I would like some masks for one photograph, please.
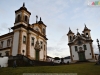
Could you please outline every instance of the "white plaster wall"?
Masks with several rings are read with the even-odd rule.
[[[34,60],[35,58],[35,49],[34,49],[37,39],[36,40],[36,35],[31,34],[30,39],[30,55]],[[34,46],[31,45],[31,40],[32,42],[31,38],[34,37]]]
[[[79,51],[79,47],[83,47],[82,48],[82,50],[84,50],[83,45],[79,46],[78,45],[74,45],[74,46],[71,46],[72,52],[73,61],[74,60],[79,60],[78,52],[76,50],[75,52],[75,46],[77,46],[78,47],[78,51]],[[90,46],[90,44],[88,43],[85,44],[87,48],[87,50],[85,50],[85,58],[88,59],[92,59],[92,54]],[[91,52],[91,56],[90,54]],[[73,56],[74,54],[74,58]]]
[[[76,45],[72,46],[71,45],[72,55],[73,60],[79,60],[78,54],[76,50],[75,52],[75,46]],[[74,54],[74,58],[73,56]]]
[[[0,63],[1,67],[8,67],[8,57],[0,57]]]
[[[42,39],[39,39],[39,44],[41,40],[43,42],[42,47],[42,49],[40,51],[40,60],[43,60],[44,56],[44,51],[43,53],[44,49],[44,46],[43,48],[44,43]],[[40,44],[40,46],[41,46],[41,45]]]
[[[18,52],[18,48],[19,38],[19,32],[17,31],[18,32],[14,32],[13,42],[12,53],[13,56],[16,56]]]
[[[25,51],[24,54],[25,56],[26,54],[26,50],[27,40],[27,33],[23,31],[22,34],[22,38],[19,38],[22,40],[21,45],[22,45],[21,48],[21,54],[23,55],[22,49],[23,50]],[[23,43],[23,36],[26,36],[26,44]]]
[[[2,39],[4,38],[0,39],[0,44],[1,46],[1,41],[3,41],[3,48],[10,47],[11,47],[11,44],[12,38],[10,37],[5,37],[7,38]],[[7,40],[10,39],[10,45],[8,47],[7,44]],[[2,50],[2,47],[1,48]]]
[[[71,59],[64,59],[64,63],[67,63],[68,61],[71,62]]]
[[[85,50],[85,55],[86,59],[92,59],[92,54],[91,50],[90,45],[88,42],[86,45],[87,46],[87,50]],[[91,52],[91,56],[90,54]]]
[[[4,52],[9,51],[11,50],[9,49],[4,50],[0,51],[0,53],[2,53],[1,57],[2,56],[5,56],[7,54]]]

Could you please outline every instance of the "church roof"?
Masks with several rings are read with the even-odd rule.
[[[77,31],[77,35],[80,35],[79,31],[78,33]]]
[[[16,10],[15,13],[20,12],[18,11],[24,10],[31,15],[31,14],[27,9],[25,6],[25,4],[24,2],[22,7],[19,8],[21,9]]]
[[[69,31],[67,35],[72,34],[74,34],[69,27]]]
[[[85,31],[89,31],[91,30],[87,28],[85,24],[85,26],[83,32]]]
[[[40,21],[37,22],[40,24],[44,24],[42,20],[41,21],[41,17],[40,16]]]

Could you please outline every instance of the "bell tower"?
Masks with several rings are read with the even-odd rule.
[[[89,39],[91,39],[90,31],[92,30],[88,29],[86,25],[85,26],[83,32],[86,38],[87,37]]]
[[[28,26],[31,13],[29,12],[25,6],[25,4],[24,2],[22,7],[19,8],[21,9],[16,10],[15,13],[15,21],[14,26],[16,26],[22,24],[26,26]]]
[[[69,27],[69,31],[67,35],[68,36],[68,40],[70,43],[73,39],[74,34]]]

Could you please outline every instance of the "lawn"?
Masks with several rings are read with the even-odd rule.
[[[93,65],[96,63],[83,63],[79,64],[74,64],[66,65],[52,66],[41,66],[27,67],[20,67],[14,68],[10,67],[4,68],[0,68],[0,75],[23,75],[23,73],[77,73],[77,75],[100,75],[100,65]]]

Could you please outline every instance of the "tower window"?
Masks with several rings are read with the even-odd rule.
[[[86,45],[83,45],[84,50],[88,50],[87,49]]]
[[[34,37],[32,37],[31,40],[32,40],[31,45],[34,46]]]
[[[43,27],[43,34],[45,34],[45,29]]]
[[[28,22],[28,19],[26,15],[25,17],[25,21]]]
[[[78,51],[78,49],[76,45],[75,47],[75,51]]]
[[[21,15],[18,15],[15,22],[19,22],[21,17],[19,16]]]
[[[72,38],[70,35],[70,40],[71,42]]]
[[[88,34],[89,33],[86,33],[86,37],[89,37]]]
[[[26,41],[26,36],[23,36],[23,42],[25,45]]]

